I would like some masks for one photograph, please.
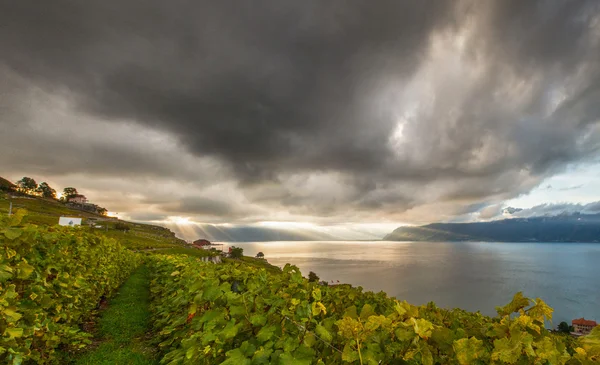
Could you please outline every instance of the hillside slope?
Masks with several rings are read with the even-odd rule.
[[[28,213],[24,218],[23,222],[39,225],[57,225],[59,216],[81,217],[84,227],[93,219],[98,228],[86,228],[100,231],[107,236],[117,239],[126,246],[132,248],[155,248],[180,247],[186,242],[176,237],[175,233],[164,227],[146,224],[124,222],[116,218],[112,218],[85,211],[72,208],[54,200],[37,197],[21,196],[13,196],[9,198],[7,194],[0,194],[0,215],[8,214],[10,201],[14,212],[18,209],[25,209]],[[116,226],[119,222],[127,225],[128,231],[119,230]]]
[[[1,177],[0,178],[0,191],[5,190],[11,190],[15,188],[15,185],[11,182],[8,180]]]
[[[509,219],[490,222],[462,223],[438,223],[421,226],[408,226],[400,227],[384,237],[384,240],[393,241],[485,241],[512,242],[600,242],[600,214],[574,214],[572,215],[561,215],[553,217],[544,217]]]

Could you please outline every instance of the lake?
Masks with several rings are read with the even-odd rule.
[[[479,311],[487,315],[496,315],[495,307],[508,303],[516,292],[521,291],[530,298],[540,297],[554,308],[554,325],[580,317],[600,321],[600,244],[570,243],[501,243],[479,242],[339,242],[246,242],[225,243],[225,250],[230,245],[242,247],[245,255],[254,255],[261,250],[270,263],[281,267],[288,263],[298,266],[305,277],[312,270],[324,280],[362,286],[365,290],[384,291],[390,295],[413,304],[424,304],[431,301],[444,308],[458,307],[471,311]]]

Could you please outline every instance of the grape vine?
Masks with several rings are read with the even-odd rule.
[[[83,348],[90,343],[90,335],[80,330],[80,323],[97,305],[101,297],[110,295],[140,262],[140,256],[124,248],[113,240],[94,234],[87,233],[82,229],[66,227],[39,227],[28,224],[20,224],[26,211],[20,210],[10,218],[1,218],[0,224],[0,363],[15,365],[23,363],[53,363],[57,361],[57,348],[67,351]]]
[[[497,308],[499,315],[493,318],[457,309],[447,310],[438,308],[433,303],[423,306],[415,306],[389,297],[384,293],[365,292],[347,285],[328,287],[307,281],[296,267],[287,264],[282,274],[271,274],[263,270],[235,264],[215,265],[184,257],[167,256],[151,258],[154,324],[157,344],[164,354],[163,364],[451,364],[593,364],[600,360],[600,326],[582,340],[573,340],[551,333],[544,328],[544,321],[552,319],[552,309],[540,299],[529,299],[518,293],[508,305]]]

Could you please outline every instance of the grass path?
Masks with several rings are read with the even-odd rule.
[[[118,294],[110,301],[107,309],[102,313],[98,323],[98,330],[97,335],[102,341],[98,347],[76,360],[75,364],[80,365],[112,364],[127,365],[138,365],[157,364],[156,355],[151,348],[146,345],[144,337],[149,328],[151,314],[149,308],[150,301],[149,284],[149,274],[147,266],[142,266],[132,274],[120,289]]]

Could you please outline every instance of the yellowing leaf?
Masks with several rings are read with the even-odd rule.
[[[3,310],[3,315],[8,319],[9,323],[13,323],[19,320],[22,316],[23,315],[17,312],[15,307],[8,307]]]
[[[12,215],[8,224],[11,227],[17,226],[21,224],[23,218],[27,213],[28,212],[24,209],[17,209],[17,211]]]
[[[367,331],[374,331],[381,327],[382,327],[383,330],[388,329],[390,327],[392,320],[382,315],[373,315],[368,318],[368,319],[365,325],[364,326]]]
[[[354,338],[360,327],[360,325],[357,320],[349,317],[345,317],[342,319],[337,321],[336,324],[339,330],[338,333],[342,336],[346,338]]]
[[[322,296],[321,297],[321,292],[320,288],[314,288],[312,292],[312,296],[314,300],[319,301],[321,300]]]
[[[434,328],[432,323],[424,319],[418,318],[420,319],[411,318],[410,320],[416,334],[420,337],[424,339],[426,339],[430,337],[433,329]]]
[[[313,316],[316,316],[322,313],[324,316],[327,312],[326,307],[320,302],[313,302],[311,306]]]
[[[475,337],[468,338],[470,339],[464,338],[454,341],[453,347],[459,364],[464,365],[468,365],[472,364],[475,360],[483,358],[486,353],[486,351],[482,341],[475,338]]]
[[[350,344],[346,344],[343,350],[342,356],[342,360],[346,362],[352,363],[359,360],[358,352],[354,349],[352,347]]]
[[[23,328],[8,328],[5,330],[5,334],[7,334],[12,338],[19,338],[23,336]]]
[[[529,316],[533,317],[536,320],[543,323],[545,319],[552,321],[552,317],[553,309],[549,306],[542,300],[538,298],[534,301],[535,305],[533,306],[527,311]]]
[[[317,325],[315,331],[317,335],[325,341],[327,342],[331,342],[332,340],[332,336],[331,334],[326,328],[321,325]]]
[[[304,343],[307,347],[311,347],[315,344],[316,340],[316,338],[314,334],[310,332],[309,332],[305,335],[304,339]]]
[[[528,306],[530,302],[529,298],[524,297],[522,292],[517,292],[514,296],[511,302],[503,307],[495,307],[499,315],[505,316],[518,311]]]
[[[536,350],[535,353],[538,359],[547,360],[549,364],[563,364],[568,361],[570,357],[564,348],[560,348],[552,339],[548,337],[544,337],[541,341],[535,343]]]
[[[10,240],[14,240],[21,236],[22,232],[24,232],[20,229],[16,228],[7,228],[2,231],[6,238]]]
[[[373,308],[370,304],[366,303],[362,308],[360,313],[360,317],[362,321],[366,321],[370,316],[375,314],[375,312]]]
[[[533,318],[527,315],[521,315],[516,319],[517,323],[521,324],[522,326],[526,328],[530,328],[539,333],[541,329],[540,326],[535,324]]]
[[[18,271],[17,278],[22,279],[27,279],[31,275],[35,268],[31,265],[30,265],[26,262],[22,261],[15,267]]]
[[[7,280],[11,278],[13,274],[13,269],[9,266],[5,264],[1,265],[0,266],[0,282],[6,281]]]

